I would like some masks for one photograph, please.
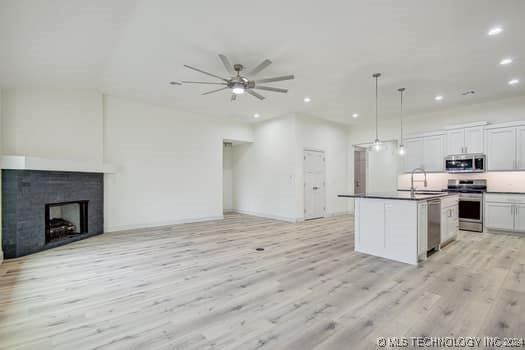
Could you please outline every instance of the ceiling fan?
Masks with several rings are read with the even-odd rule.
[[[294,79],[294,75],[287,75],[270,78],[267,78],[251,80],[247,77],[253,77],[269,66],[272,62],[268,59],[266,59],[246,74],[240,75],[244,68],[243,64],[231,64],[229,60],[225,55],[220,54],[218,55],[226,70],[231,76],[229,79],[199,69],[188,65],[183,65],[186,67],[193,70],[221,80],[221,82],[182,81],[183,84],[189,84],[223,85],[223,87],[203,93],[202,95],[207,95],[228,89],[232,90],[231,101],[236,100],[237,96],[245,92],[261,100],[266,98],[254,90],[260,90],[284,93],[288,93],[287,89],[265,86],[260,84]]]

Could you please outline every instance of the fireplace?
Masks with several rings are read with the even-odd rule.
[[[81,201],[54,203],[49,203],[45,205],[45,244],[52,242],[70,238],[88,232],[88,200],[82,200]]]
[[[6,258],[14,258],[67,244],[103,233],[103,191],[103,173],[97,173],[29,170],[2,169],[2,248]]]

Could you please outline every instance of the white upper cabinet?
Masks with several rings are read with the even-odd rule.
[[[433,172],[439,172],[443,171],[444,163],[444,144],[443,135],[438,135],[436,136],[431,136],[423,138],[423,152],[424,156],[423,165],[425,170]]]
[[[516,169],[523,170],[525,170],[525,126],[521,126],[523,127],[518,127],[516,132],[517,138],[516,143],[517,141],[517,156]]]
[[[444,135],[431,135],[433,136],[418,137],[405,140],[406,153],[404,157],[404,168],[405,172],[409,172],[416,168],[422,168],[430,172],[439,172],[443,171],[444,161]]]
[[[447,138],[447,154],[450,155],[462,154],[464,149],[465,139],[465,134],[464,129],[454,129],[456,130],[452,130],[448,131]]]
[[[452,155],[470,153],[483,153],[484,137],[484,127],[471,127],[469,128],[453,129],[448,131],[447,136],[447,154]]]
[[[494,171],[503,170],[516,170],[516,127],[509,127],[507,128],[499,128],[487,130],[487,152],[488,170]]]
[[[412,169],[424,167],[423,138],[415,138],[413,139],[409,139],[405,140],[405,147],[406,151],[405,158],[405,171],[410,172]]]
[[[471,153],[469,154],[478,153],[484,153],[484,127],[472,127],[465,129],[465,153]]]

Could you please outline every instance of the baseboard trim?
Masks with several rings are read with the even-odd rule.
[[[111,226],[105,227],[104,232],[115,232],[142,229],[161,227],[181,224],[202,222],[206,221],[223,220],[225,216],[221,215],[216,216],[208,217],[186,218],[182,219],[163,222],[143,223],[139,224],[121,225]]]
[[[245,210],[234,209],[233,212],[241,214],[254,216],[272,219],[282,221],[291,222],[295,223],[304,220],[301,218],[296,218],[286,217],[258,212],[253,211]]]
[[[333,217],[337,216],[350,215],[354,213],[350,211],[339,211],[341,212],[337,212],[327,213],[326,217]]]

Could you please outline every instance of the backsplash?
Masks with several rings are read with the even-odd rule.
[[[525,172],[487,172],[485,173],[451,174],[445,173],[429,173],[427,178],[428,182],[426,189],[433,190],[441,190],[447,188],[448,179],[486,179],[487,181],[488,191],[502,192],[525,192]],[[411,175],[409,174],[398,175],[398,189],[410,189]],[[421,174],[414,174],[416,180],[423,180],[423,175]],[[419,189],[423,189],[423,182],[418,182],[414,185]]]

